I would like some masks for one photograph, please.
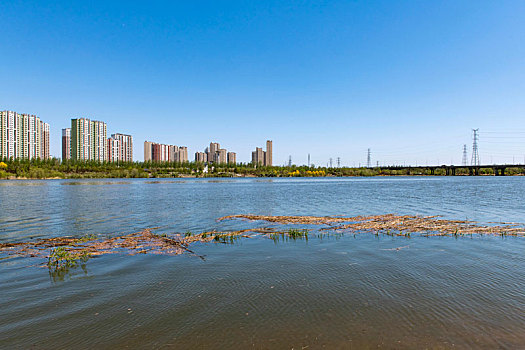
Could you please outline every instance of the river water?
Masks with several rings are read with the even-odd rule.
[[[191,255],[172,256],[111,254],[91,259],[83,266],[58,274],[41,267],[42,259],[3,257],[0,261],[0,348],[152,348],[205,349],[246,348],[266,349],[337,348],[525,348],[525,238],[484,236],[462,237],[391,237],[362,234],[279,242],[262,237],[242,239],[233,244],[198,243],[191,248],[207,258],[203,260]],[[448,219],[467,219],[482,222],[525,222],[525,177],[382,177],[378,178],[310,179],[181,179],[4,181],[0,183],[0,243],[24,241],[45,237],[128,234],[153,226],[166,233],[224,230],[268,226],[265,222],[215,221],[221,216],[248,213],[266,215],[371,215],[391,213],[404,214],[441,215]]]

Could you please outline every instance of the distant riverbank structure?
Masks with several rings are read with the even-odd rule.
[[[165,162],[180,162],[180,163],[188,161],[188,151],[187,147],[183,146],[170,145],[164,144],[154,143],[156,142],[144,141],[144,161]]]
[[[273,160],[273,143],[271,140],[267,140],[266,143],[266,151],[263,151],[261,147],[256,147],[255,151],[252,152],[252,162],[253,164],[257,164],[265,166],[272,166]]]
[[[107,125],[105,122],[92,120],[85,118],[75,118],[71,120],[71,128],[62,129],[62,160],[98,161],[103,162],[133,162],[133,145],[132,136],[119,133],[112,134],[110,138],[107,138]]]
[[[195,152],[195,161],[203,163],[232,164],[236,164],[236,152],[228,152],[227,149],[220,148],[220,144],[215,142],[211,142],[209,146],[202,152]]]
[[[38,116],[27,114],[22,114],[12,111],[0,111],[0,158],[15,159],[49,159],[50,155],[49,148],[49,139],[50,131],[49,124],[41,121]]]

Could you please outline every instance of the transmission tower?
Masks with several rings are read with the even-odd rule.
[[[368,148],[367,157],[367,167],[370,168],[371,166],[371,150],[372,149]]]
[[[467,146],[465,143],[463,149],[462,166],[467,166],[468,164]]]
[[[480,160],[478,150],[478,133],[479,129],[472,129],[473,133],[473,149],[472,154],[471,165],[478,166],[480,165]]]
[[[308,154],[308,167],[310,167],[310,154]]]
[[[340,168],[340,157],[337,157],[337,167]]]
[[[290,154],[288,162],[288,167],[291,167],[292,165],[292,158]]]

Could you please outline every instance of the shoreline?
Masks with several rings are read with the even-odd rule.
[[[121,180],[126,179],[196,179],[203,179],[210,178],[208,179],[226,178],[230,179],[239,178],[361,178],[384,177],[465,177],[500,177],[493,174],[482,174],[474,176],[466,174],[461,174],[452,176],[448,175],[404,174],[400,175],[389,174],[365,175],[342,175],[338,176],[334,175],[318,176],[260,176],[248,174],[249,175],[223,176],[200,176],[184,174],[180,176],[158,177],[113,177],[109,176],[105,177],[74,177],[76,176],[68,177],[16,177],[0,178],[0,181],[10,181],[33,180],[80,180],[87,179],[85,180],[104,179],[117,179]],[[524,174],[513,174],[509,175],[505,175],[505,177],[518,177],[525,176]]]

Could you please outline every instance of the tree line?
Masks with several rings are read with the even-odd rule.
[[[414,175],[432,175],[429,169],[412,169],[409,174],[406,170],[392,170],[377,168],[321,167],[301,165],[281,166],[265,166],[249,163],[225,164],[207,164],[199,162],[107,162],[67,160],[63,161],[57,158],[47,159],[48,160],[36,159],[0,159],[0,179],[16,178],[43,179],[55,178],[60,179],[93,178],[162,178],[185,177],[316,177],[335,176],[339,177],[350,176],[391,176]],[[507,168],[506,175],[513,175],[525,174],[525,168]],[[492,168],[480,169],[481,175],[494,175]],[[469,175],[468,169],[456,168],[456,175]],[[437,168],[433,175],[445,175],[445,169]]]

